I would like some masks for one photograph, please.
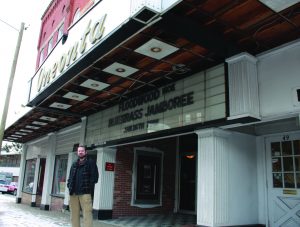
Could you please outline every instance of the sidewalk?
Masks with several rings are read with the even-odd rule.
[[[48,211],[41,210],[37,207],[31,207],[28,205],[22,204],[18,204],[15,202],[16,198],[15,196],[7,194],[0,194],[0,227],[56,227],[60,226],[67,227],[71,227],[70,220],[69,222],[70,216],[69,212],[63,213],[62,212]],[[125,217],[116,219],[104,220],[103,221],[97,220],[93,220],[93,227],[196,227],[196,216],[192,215],[176,214],[172,214],[168,215],[151,215],[136,217]]]
[[[0,227],[55,227],[60,226],[67,227],[71,227],[69,219],[69,213],[65,213],[52,211],[47,211],[41,210],[36,207],[31,207],[27,205],[23,204],[17,204],[15,201],[16,197],[12,195],[6,194],[0,194]],[[97,220],[94,220],[93,227],[116,227],[114,225],[103,223]]]

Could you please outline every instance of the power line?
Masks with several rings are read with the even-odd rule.
[[[6,22],[1,19],[0,20],[0,21],[12,28],[18,32],[19,32],[19,30],[13,26]]]

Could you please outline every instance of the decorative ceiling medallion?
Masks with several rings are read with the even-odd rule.
[[[24,127],[26,128],[35,129],[39,129],[40,127],[28,125]]]
[[[52,103],[49,107],[51,107],[61,109],[67,109],[72,106],[72,105],[61,103],[56,102]]]
[[[116,62],[112,64],[111,65],[104,69],[102,70],[105,72],[122,77],[127,77],[138,71],[138,69],[132,67],[119,63]]]
[[[151,39],[146,43],[135,50],[135,52],[151,57],[159,60],[173,53],[179,49],[179,48],[173,46],[163,42],[156,39]]]
[[[81,101],[87,98],[88,98],[88,96],[73,92],[69,92],[62,97],[66,98],[71,99],[79,101]]]
[[[37,121],[33,121],[32,124],[38,125],[42,125],[43,126],[48,124],[48,123]]]
[[[103,83],[95,80],[89,79],[87,80],[81,84],[80,85],[80,86],[96,90],[100,90],[99,91],[104,89],[109,86],[109,84]]]
[[[54,122],[53,121],[57,120],[57,118],[50,117],[46,116],[43,116],[38,119]]]

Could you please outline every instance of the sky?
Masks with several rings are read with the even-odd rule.
[[[29,109],[21,106],[27,104],[28,88],[28,82],[34,74],[37,54],[37,46],[41,22],[41,18],[51,0],[11,0],[9,1],[3,1],[0,10],[0,117],[2,117],[3,109],[7,90],[8,82],[11,73],[11,69],[18,38],[21,22],[24,22],[26,30],[24,31],[19,54],[14,80],[11,96],[8,115],[7,114],[6,128],[13,123]]]

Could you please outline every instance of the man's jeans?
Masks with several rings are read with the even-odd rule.
[[[86,227],[92,227],[93,218],[92,215],[92,199],[90,194],[86,194],[82,195],[70,195],[70,199],[69,203],[71,214],[71,219],[72,227],[80,227],[80,207],[81,207],[83,215],[83,226]]]

